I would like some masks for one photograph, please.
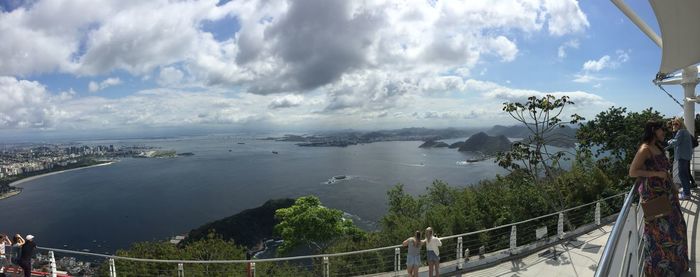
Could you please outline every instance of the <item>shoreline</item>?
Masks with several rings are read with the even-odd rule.
[[[62,173],[79,170],[96,167],[110,165],[117,162],[115,161],[109,161],[109,162],[98,164],[82,167],[74,168],[63,170],[51,172],[46,173],[21,179],[8,184],[8,186],[12,187],[16,187],[16,185],[17,185],[37,179],[44,177]]]

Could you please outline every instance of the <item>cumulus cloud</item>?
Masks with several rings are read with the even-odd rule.
[[[170,87],[177,86],[182,80],[185,74],[180,70],[174,67],[169,66],[161,69],[159,73],[159,76],[157,81],[160,86],[166,87]]]
[[[591,71],[596,72],[601,70],[605,68],[613,67],[614,65],[611,61],[609,55],[606,55],[597,60],[590,60],[586,61],[583,65],[583,70],[586,71]]]
[[[43,0],[0,14],[0,75],[23,77],[59,72],[95,79],[87,85],[90,91],[95,92],[120,83],[118,78],[104,78],[116,72],[133,76],[141,80],[154,80],[162,89],[132,92],[118,99],[108,99],[92,95],[80,97],[69,91],[52,96],[38,83],[14,79],[16,83],[28,82],[42,88],[46,100],[36,105],[52,115],[60,114],[68,126],[139,125],[218,124],[269,121],[283,123],[323,119],[355,122],[363,116],[385,120],[462,120],[490,114],[488,110],[473,113],[461,111],[465,104],[450,98],[449,92],[481,92],[503,88],[497,84],[470,79],[471,72],[486,72],[477,65],[489,62],[508,63],[518,60],[520,39],[539,33],[555,36],[578,33],[588,28],[589,23],[577,0],[508,0],[459,2],[455,1],[389,0],[372,1],[300,0],[199,1],[119,1],[100,3],[79,0],[51,1]],[[228,19],[231,37],[214,36],[204,25]],[[8,120],[4,126],[41,126],[38,120]],[[629,59],[629,51],[615,54],[619,64]],[[16,118],[45,118],[24,115]],[[429,104],[445,108],[429,108]]]
[[[48,93],[45,87],[38,82],[22,80],[7,76],[0,76],[0,99],[4,99],[0,103],[0,128],[44,128],[51,127],[53,123],[61,113],[53,102],[52,96]]]
[[[282,97],[277,97],[273,99],[271,103],[267,106],[271,109],[276,109],[285,108],[296,107],[300,105],[303,101],[303,96],[297,95],[286,95]]]
[[[103,82],[98,83],[94,81],[89,82],[88,87],[89,91],[91,92],[95,92],[108,88],[108,87],[118,85],[122,83],[122,81],[118,78],[108,78],[102,81]]]
[[[616,58],[613,58],[609,55],[605,55],[597,60],[588,60],[583,64],[582,69],[580,73],[574,75],[575,79],[572,81],[579,83],[588,83],[594,81],[601,81],[611,79],[608,77],[604,77],[594,74],[605,69],[613,69],[617,68],[630,59],[629,54],[630,51],[618,50],[616,52]]]

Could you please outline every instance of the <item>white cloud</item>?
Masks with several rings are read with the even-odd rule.
[[[115,86],[120,84],[123,82],[118,78],[113,78],[115,77],[111,78],[108,78],[99,83],[97,83],[93,81],[89,82],[88,86],[88,90],[91,92],[96,92],[107,88],[111,86]]]
[[[570,33],[580,32],[589,26],[589,23],[586,16],[579,7],[577,0],[545,0],[544,3],[545,9],[548,13],[547,16],[550,17],[548,23],[548,29],[550,34],[558,36],[564,35]]]
[[[592,71],[596,72],[601,70],[605,68],[612,67],[613,65],[610,60],[610,56],[606,55],[597,60],[590,60],[586,61],[583,65],[583,70],[586,71]]]
[[[594,81],[599,81],[608,80],[612,78],[595,75],[599,72],[605,69],[613,69],[617,68],[630,59],[629,54],[632,51],[616,50],[616,58],[614,59],[609,55],[605,55],[597,60],[588,60],[583,64],[582,69],[580,73],[574,75],[574,82],[581,83],[588,83]]]
[[[276,109],[285,108],[296,107],[302,104],[303,100],[304,100],[303,96],[299,95],[284,95],[286,96],[279,97],[275,97],[272,101],[268,106],[271,109]]]
[[[53,97],[49,94],[44,86],[37,82],[24,80],[19,80],[13,77],[5,76],[0,76],[0,110],[0,128],[4,129],[11,128],[46,128],[51,127],[61,114],[54,103]]]
[[[173,87],[179,85],[183,79],[184,73],[180,70],[174,67],[170,67],[161,68],[157,82],[160,85],[164,87]]]
[[[565,58],[567,54],[567,52],[566,54],[567,49],[578,49],[579,45],[579,43],[577,39],[572,39],[559,46],[557,56],[561,59]]]
[[[105,125],[171,126],[181,124],[216,124],[262,122],[302,124],[305,120],[337,127],[338,121],[355,124],[364,117],[399,124],[417,120],[473,120],[474,116],[495,116],[492,110],[500,112],[496,98],[488,98],[489,105],[467,105],[452,94],[502,89],[498,84],[470,79],[472,72],[486,72],[480,65],[490,62],[513,62],[520,56],[519,41],[538,33],[555,36],[578,33],[590,26],[576,0],[507,0],[458,2],[454,1],[392,0],[365,1],[323,0],[231,1],[220,5],[218,0],[186,1],[125,1],[97,2],[80,0],[48,1],[44,0],[0,15],[0,75],[23,76],[62,72],[78,77],[91,76],[88,90],[95,92],[120,83],[118,78],[102,79],[116,72],[130,74],[136,80],[153,80],[164,89],[133,92],[115,100],[93,96],[81,97],[69,91],[53,97],[43,89],[50,114],[60,114],[66,122],[44,121],[70,128],[98,128]],[[205,29],[206,23],[229,19],[232,37],[216,37]],[[35,126],[31,124],[9,123],[5,126]],[[620,61],[629,59],[618,53]],[[464,112],[468,108],[477,112]]]

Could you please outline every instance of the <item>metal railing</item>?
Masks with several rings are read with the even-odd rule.
[[[279,275],[276,270],[282,268],[297,275],[332,276],[380,275],[397,276],[403,272],[406,255],[400,244],[384,247],[339,253],[247,260],[167,260],[136,258],[43,247],[38,248],[43,251],[48,251],[49,267],[47,276],[57,276],[57,269],[54,254],[87,256],[106,259],[109,269],[107,274],[112,277],[121,276],[134,276],[126,274],[134,270],[130,266],[139,265],[149,272],[137,275],[176,276],[244,276],[248,273],[253,276],[272,276]],[[490,266],[512,259],[516,256],[532,253],[555,243],[581,235],[613,220],[620,206],[629,213],[630,203],[620,201],[627,194],[622,193],[557,212],[517,222],[477,231],[442,237],[441,255],[443,259],[441,272],[454,271],[467,272]],[[617,237],[621,231],[616,231]],[[606,248],[606,253],[611,252]]]
[[[643,212],[635,197],[637,194],[635,190],[635,185],[626,196],[625,200],[605,247],[594,277],[621,276],[634,277],[642,275],[644,257],[643,248],[643,233],[644,229]]]

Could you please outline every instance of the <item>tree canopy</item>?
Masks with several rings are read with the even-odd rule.
[[[362,236],[362,231],[353,224],[352,220],[344,218],[342,211],[325,207],[321,205],[321,201],[315,196],[305,196],[297,199],[292,207],[279,209],[276,212],[276,216],[280,222],[275,226],[275,231],[285,240],[279,249],[281,253],[285,253],[300,245],[308,246],[318,251],[324,250],[329,242],[337,238],[345,236]]]

